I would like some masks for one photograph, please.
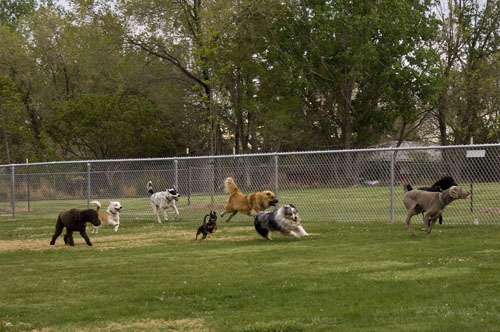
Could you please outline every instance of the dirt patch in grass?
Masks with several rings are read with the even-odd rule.
[[[482,214],[491,214],[496,215],[500,214],[500,208],[485,208],[487,209],[483,209],[479,212]]]
[[[158,332],[162,331],[183,332],[193,331],[206,332],[210,330],[205,326],[205,322],[201,319],[184,319],[182,320],[143,320],[135,322],[115,323],[114,322],[103,328],[99,328],[84,330],[82,331],[113,331],[128,332],[143,331]]]
[[[161,319],[157,319],[153,320],[145,320],[116,322],[112,322],[103,327],[93,327],[89,328],[73,327],[66,326],[66,327],[34,329],[29,328],[27,325],[22,323],[17,326],[9,323],[9,328],[21,328],[24,330],[30,330],[33,332],[44,332],[67,331],[75,331],[86,332],[90,331],[101,332],[133,332],[140,331],[159,332],[163,331],[176,332],[189,332],[193,331],[204,332],[208,332],[211,330],[206,326],[206,322],[202,319],[163,320]]]
[[[73,234],[75,241],[75,248],[94,250],[108,250],[124,248],[134,248],[159,244],[167,244],[173,242],[178,242],[195,241],[196,231],[194,228],[190,231],[173,226],[168,226],[158,229],[158,226],[151,226],[151,232],[132,234],[109,233],[107,234],[100,233],[97,235],[88,234],[93,244],[93,247],[88,247],[78,233]],[[31,250],[35,251],[46,250],[59,250],[68,247],[64,244],[63,235],[59,236],[54,247],[49,244],[52,233],[45,238],[41,239],[7,240],[0,241],[0,252],[23,250]],[[248,241],[255,235],[250,231],[248,236],[239,234],[242,230],[248,231],[250,227],[236,227],[232,228],[226,228],[213,233],[212,236],[204,241]],[[201,237],[199,236],[197,241],[201,242]]]
[[[0,241],[0,252],[10,251],[25,250],[41,250],[48,249],[49,245],[50,239],[38,240],[32,240],[26,239],[28,240],[16,240]]]
[[[0,213],[12,213],[12,208],[10,207],[4,206],[0,206]],[[28,208],[26,207],[16,207],[15,210],[16,213],[27,212],[28,212]]]
[[[139,234],[127,233],[100,232],[96,235],[90,234],[90,229],[87,230],[93,246],[89,248],[77,232],[73,234],[76,249],[103,250],[110,250],[124,248],[135,248],[145,246],[149,246],[171,244],[177,242],[195,242],[196,230],[199,225],[195,224],[191,230],[186,230],[184,226],[168,225],[146,225]],[[63,235],[59,236],[55,245],[53,247],[49,244],[53,231],[49,231],[46,237],[42,238],[19,240],[6,240],[0,241],[0,252],[23,250],[31,250],[35,251],[48,250],[59,250],[68,247],[64,244]],[[211,237],[202,241],[217,241],[238,242],[261,239],[252,226],[237,226],[225,227],[223,223],[216,232],[211,235]],[[32,227],[20,227],[16,230],[29,231]],[[275,233],[272,238],[276,239],[282,237],[279,233]],[[200,235],[197,241],[202,242]]]

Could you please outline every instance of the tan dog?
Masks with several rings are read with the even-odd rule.
[[[108,208],[105,212],[100,212],[101,204],[99,201],[92,201],[91,203],[96,205],[96,211],[101,222],[101,226],[93,226],[92,234],[97,234],[100,227],[107,225],[110,225],[114,227],[114,231],[117,232],[120,224],[120,212],[123,206],[117,201],[110,201]]]
[[[231,177],[225,178],[225,190],[230,194],[227,203],[226,203],[224,212],[222,212],[221,217],[228,213],[232,213],[226,221],[227,223],[238,211],[247,215],[252,216],[258,212],[262,211],[271,206],[275,206],[279,202],[275,198],[275,194],[271,191],[260,191],[249,194],[243,194]]]
[[[452,187],[441,192],[431,192],[420,190],[415,190],[407,191],[403,199],[404,204],[407,209],[407,214],[406,223],[411,235],[414,237],[415,233],[410,223],[412,216],[423,213],[423,219],[425,226],[425,230],[429,236],[434,225],[442,213],[445,207],[453,201],[457,199],[466,199],[470,195],[468,191],[458,186],[452,186]]]

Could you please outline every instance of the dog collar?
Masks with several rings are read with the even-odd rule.
[[[113,215],[116,215],[117,213],[118,212],[114,212],[109,209],[106,211]]]
[[[442,192],[440,192],[438,197],[439,199],[440,204],[444,207],[447,205],[444,201],[442,197]]]

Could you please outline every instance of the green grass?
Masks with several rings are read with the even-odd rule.
[[[209,240],[195,242],[194,237],[198,222],[173,222],[159,225],[151,220],[126,220],[116,235],[110,228],[102,229],[98,236],[90,236],[95,245],[88,248],[78,234],[75,238],[75,247],[64,246],[62,238],[52,247],[49,243],[55,222],[53,218],[36,220],[31,219],[1,220],[0,228],[0,331],[235,331],[258,332],[301,331],[498,331],[500,300],[500,226],[437,225],[429,238],[420,232],[412,239],[403,223],[361,223],[305,222],[304,226],[311,236],[300,240],[274,235],[274,241],[265,241],[257,235],[249,218],[241,222],[220,223],[218,232]]]

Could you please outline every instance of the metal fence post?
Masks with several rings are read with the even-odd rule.
[[[278,197],[278,161],[278,156],[276,153],[274,156],[274,178],[275,176],[274,191],[277,199]]]
[[[178,161],[176,158],[174,161],[174,180],[175,188],[178,192],[179,189],[178,184]]]
[[[12,215],[15,219],[15,168],[13,165],[11,168],[11,201]]]
[[[30,184],[30,171],[28,163],[27,162],[26,169],[26,174],[27,190],[28,212],[32,211],[31,210],[31,201]]]
[[[87,163],[87,206],[88,210],[90,208],[91,190],[91,163]]]
[[[187,188],[188,194],[187,192],[188,198],[188,206],[190,205],[191,201],[190,202],[191,198],[191,167],[188,163],[187,178]]]
[[[215,178],[215,161],[212,157],[210,160],[209,158],[210,172],[210,189],[211,205],[211,209],[215,209],[215,182],[214,184]]]
[[[394,170],[395,166],[395,152],[391,147],[390,152],[390,217],[391,223],[394,223],[394,190],[395,178],[394,180],[395,174]]]

